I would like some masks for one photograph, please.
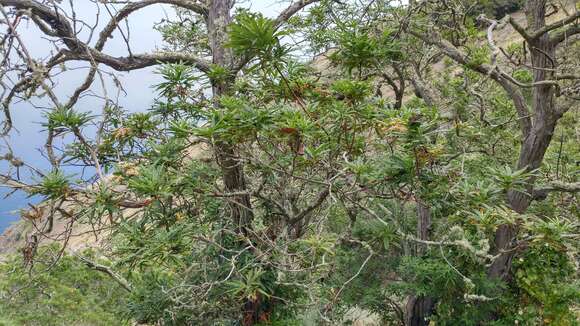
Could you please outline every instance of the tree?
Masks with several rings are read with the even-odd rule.
[[[21,256],[12,257],[1,265],[0,290],[2,297],[0,308],[3,313],[0,320],[3,324],[10,325],[26,324],[33,325],[56,325],[62,323],[73,323],[111,325],[129,324],[125,318],[120,318],[125,301],[125,290],[108,277],[88,267],[81,261],[70,255],[65,255],[54,268],[43,262],[39,261],[33,266],[23,266]],[[43,257],[56,253],[61,249],[55,246],[49,246],[41,250],[38,254]],[[82,255],[91,256],[91,251],[85,251]]]
[[[578,84],[565,83],[569,80],[576,81],[578,76],[557,72],[558,58],[556,52],[557,47],[562,45],[562,42],[578,33],[575,21],[579,17],[577,12],[550,25],[546,25],[546,1],[527,1],[526,8],[527,28],[522,27],[512,18],[508,16],[504,17],[523,38],[530,52],[529,65],[520,64],[534,74],[531,83],[522,83],[502,70],[497,61],[500,51],[494,40],[493,32],[499,22],[480,17],[481,21],[489,24],[488,40],[492,53],[491,64],[474,64],[467,55],[439,35],[432,35],[410,29],[410,33],[424,41],[437,47],[447,56],[468,68],[487,76],[501,85],[512,100],[518,114],[522,137],[520,153],[516,168],[531,171],[539,168],[551,140],[558,121],[575,103],[571,100],[560,103],[559,96],[570,99]],[[499,252],[503,250],[509,251],[492,265],[489,272],[492,277],[507,278],[511,258],[510,247],[517,231],[513,226],[504,225],[498,230],[496,236],[496,247]],[[524,213],[533,200],[533,190],[535,178],[530,177],[526,192],[510,192],[508,199],[511,208],[518,213]],[[528,105],[524,95],[525,89],[531,89],[531,105]],[[563,28],[560,32],[549,34],[556,28]]]
[[[96,235],[107,236],[110,249],[98,252],[113,264],[79,261],[106,275],[127,291],[125,310],[137,322],[169,324],[305,324],[305,318],[325,325],[346,322],[358,308],[388,324],[424,325],[431,321],[444,324],[527,323],[572,323],[578,288],[573,259],[577,253],[577,187],[574,117],[576,74],[577,11],[562,7],[567,16],[553,25],[545,23],[545,2],[527,1],[528,29],[509,16],[498,21],[474,14],[478,2],[433,1],[413,2],[407,6],[388,1],[353,3],[302,1],[293,3],[273,20],[245,9],[234,9],[234,2],[140,1],[119,4],[95,3],[113,16],[94,43],[82,40],[75,14],[51,1],[2,1],[5,18],[4,54],[7,70],[3,76],[6,133],[11,131],[10,106],[14,99],[47,96],[52,102],[43,123],[48,135],[45,151],[53,167],[47,173],[19,160],[10,149],[2,156],[15,168],[0,177],[11,188],[42,196],[46,201],[24,213],[34,228],[23,251],[26,265],[42,259],[37,253],[46,239],[54,236],[55,223],[64,219],[68,228],[59,236],[67,242],[75,224],[89,224]],[[108,72],[100,69],[129,70],[155,65],[163,81],[154,86],[159,98],[146,113],[129,113],[107,97],[100,117],[81,111],[76,103],[95,80],[104,80]],[[104,46],[114,31],[126,39],[122,22],[143,7],[163,3],[177,6],[176,16],[156,26],[166,42],[165,50],[149,54],[130,53],[125,57],[107,56]],[[42,63],[31,58],[17,31],[26,16],[58,47],[58,53]],[[88,77],[63,105],[53,88],[50,76],[72,61],[89,63]],[[493,32],[509,22],[528,44],[498,44]],[[74,180],[64,166],[71,164],[95,168],[88,180]],[[323,59],[303,61],[296,55],[323,50]],[[38,181],[21,180],[20,168],[28,168]],[[549,146],[556,129],[561,135],[558,146]],[[60,250],[49,260],[55,264],[65,253]],[[514,147],[520,150],[519,162],[513,162]],[[310,4],[308,15],[295,15]]]
[[[105,182],[99,150],[104,125],[107,121],[103,121],[95,138],[95,144],[90,144],[81,133],[80,127],[89,121],[86,115],[74,113],[73,108],[80,95],[90,87],[99,71],[98,67],[101,63],[119,71],[128,71],[162,63],[176,63],[187,64],[210,77],[213,106],[220,107],[220,98],[233,95],[232,88],[240,71],[246,67],[255,57],[256,53],[250,51],[235,53],[228,46],[228,29],[232,19],[233,1],[211,1],[207,4],[193,1],[143,1],[131,2],[119,8],[108,24],[99,32],[97,41],[92,45],[79,39],[77,24],[84,23],[75,19],[74,6],[71,19],[57,4],[31,0],[33,1],[1,1],[4,20],[9,29],[5,39],[10,41],[5,48],[6,60],[9,60],[9,51],[14,48],[17,55],[24,63],[21,67],[14,65],[9,70],[21,70],[21,78],[8,92],[3,101],[5,115],[4,126],[5,136],[12,128],[9,106],[15,96],[22,93],[34,94],[39,86],[47,92],[55,108],[49,115],[49,120],[56,120],[56,115],[68,120],[59,122],[65,125],[55,126],[48,125],[49,133],[46,149],[54,170],[59,171],[59,164],[63,158],[56,158],[53,152],[53,138],[66,132],[67,126],[90,154],[90,162],[97,170],[101,182]],[[104,46],[115,30],[120,29],[119,24],[140,9],[157,4],[170,4],[193,12],[205,22],[208,41],[200,56],[181,52],[162,52],[150,54],[130,54],[126,57],[114,57],[103,52]],[[225,190],[231,198],[230,203],[230,218],[242,233],[246,234],[252,219],[253,212],[247,187],[245,173],[234,143],[216,138],[213,143],[217,161],[221,168]],[[85,80],[66,103],[62,104],[45,79],[50,76],[52,70],[70,61],[87,61],[91,68]],[[29,54],[17,31],[16,26],[23,17],[31,19],[46,36],[52,38],[58,50],[56,54],[44,62],[36,62]],[[274,32],[296,13],[317,0],[307,0],[293,3],[274,20],[266,20],[262,18],[260,22],[269,26],[249,26],[259,28],[248,32],[262,32],[261,27],[270,27],[266,32]],[[4,8],[13,8],[11,14],[15,18],[11,18]],[[274,41],[279,42],[273,33]],[[248,37],[261,35],[242,35]],[[63,198],[58,206],[65,202]],[[96,32],[94,27],[90,33]]]
[[[481,95],[473,89],[484,83],[487,78],[497,83],[509,96],[519,115],[518,121],[522,130],[520,156],[514,167],[521,171],[535,171],[539,169],[559,119],[569,110],[578,104],[573,94],[577,86],[577,76],[570,71],[569,62],[558,64],[558,57],[567,57],[574,47],[578,15],[576,9],[569,10],[554,3],[552,8],[544,1],[537,2],[531,1],[526,2],[527,30],[512,17],[506,16],[499,22],[482,16],[478,17],[478,24],[489,25],[488,34],[491,60],[487,63],[473,48],[474,22],[469,19],[470,15],[475,18],[477,3],[444,2],[414,2],[405,10],[381,10],[382,3],[376,7],[370,5],[361,12],[351,8],[346,20],[342,17],[340,24],[336,19],[336,11],[331,12],[330,19],[339,29],[354,28],[356,32],[342,31],[348,43],[357,44],[356,33],[360,33],[362,39],[385,33],[390,33],[398,27],[404,29],[411,39],[398,38],[399,45],[411,47],[413,37],[435,49],[420,50],[421,45],[402,53],[418,53],[419,55],[407,55],[402,61],[394,61],[397,72],[409,69],[416,73],[408,77],[415,90],[429,105],[443,108],[447,104],[438,94],[442,90],[430,79],[426,84],[422,77],[421,58],[428,58],[426,67],[430,69],[440,53],[457,62],[461,67],[481,74],[481,78],[470,85],[470,79],[476,79],[466,73],[464,84],[461,88],[482,101]],[[517,226],[510,223],[499,227],[495,237],[495,250],[498,255],[488,270],[490,278],[508,279],[511,261],[521,243],[517,238]],[[524,57],[514,61],[514,54],[498,46],[493,35],[494,30],[508,21],[524,40]],[[506,196],[512,210],[520,213],[525,213],[532,202],[542,190],[533,190],[536,176],[531,173],[526,191],[512,190]],[[355,53],[360,61],[367,57],[368,62],[357,61],[358,74],[372,75],[378,73],[389,74],[379,56],[368,49],[374,49],[370,41],[358,42],[367,46],[368,57],[361,56],[361,44]],[[411,296],[408,314],[410,324],[422,324],[433,308],[434,302],[429,298],[417,301]],[[417,237],[427,241],[430,226],[428,210],[418,205]],[[562,10],[566,13],[563,18],[547,25],[546,20],[548,6],[556,12]],[[319,34],[326,33],[320,28],[312,34],[312,39],[327,46],[333,42]],[[343,45],[340,38],[335,40],[339,49],[330,56],[339,57],[349,50],[349,44]],[[528,82],[517,78],[528,72],[531,76]],[[481,120],[485,122],[485,107],[481,103]],[[502,54],[507,56],[508,67],[499,59]],[[577,185],[571,182],[563,188],[575,189]],[[395,24],[384,23],[390,19],[399,19]],[[390,81],[396,94],[399,88]],[[455,122],[462,121],[462,117],[454,116]],[[550,34],[555,28],[560,28],[559,32]],[[526,49],[530,49],[530,58],[526,54]],[[505,73],[506,69],[511,69],[514,73]],[[355,24],[350,23],[349,18],[355,20]],[[557,47],[565,47],[557,52]],[[566,44],[561,43],[566,38]]]
[[[552,139],[558,120],[575,104],[573,95],[576,91],[578,76],[566,73],[567,67],[561,68],[562,61],[557,58],[568,50],[562,48],[558,54],[557,48],[571,44],[564,41],[574,37],[578,32],[577,20],[579,16],[577,11],[560,20],[548,25],[546,21],[548,5],[546,1],[527,1],[525,5],[527,27],[523,27],[513,18],[508,15],[502,18],[503,24],[507,22],[524,38],[524,47],[529,49],[530,57],[518,63],[512,62],[519,69],[528,70],[533,76],[530,82],[522,82],[505,72],[498,61],[499,53],[507,53],[497,45],[493,33],[500,22],[481,16],[477,20],[488,25],[487,38],[491,53],[491,63],[474,63],[472,58],[439,33],[409,28],[408,33],[437,48],[444,54],[458,63],[491,79],[499,84],[510,97],[518,113],[521,135],[521,146],[516,168],[534,171],[540,167],[547,149]],[[509,271],[515,251],[514,243],[518,232],[516,225],[503,225],[496,231],[495,242],[495,249],[500,255],[489,268],[489,276],[505,279],[509,277]],[[510,191],[507,199],[511,208],[518,213],[525,213],[533,200],[535,177],[531,176],[527,182],[526,191]],[[531,92],[529,103],[524,94],[529,88]],[[561,29],[557,32],[551,32],[556,29]]]

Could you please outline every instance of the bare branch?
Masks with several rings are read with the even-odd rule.
[[[522,92],[512,85],[515,81],[516,85],[521,86],[522,84],[516,81],[510,76],[501,72],[488,64],[473,64],[467,55],[449,42],[438,35],[431,35],[429,36],[413,30],[407,30],[410,34],[420,39],[426,43],[436,46],[441,50],[449,57],[458,63],[464,65],[470,69],[488,76],[500,84],[512,99],[519,117],[520,127],[524,136],[528,134],[532,128],[532,124],[529,110]],[[526,85],[532,87],[538,85]]]
[[[282,24],[292,17],[294,15],[305,7],[309,5],[317,2],[321,0],[300,0],[298,1],[293,3],[280,13],[278,17],[275,20],[276,25],[278,26]]]
[[[38,26],[44,31],[51,27],[52,31],[49,35],[60,38],[66,45],[69,49],[78,51],[84,48],[82,42],[79,41],[74,34],[72,26],[66,17],[58,11],[52,8],[32,0],[0,0],[0,5],[14,7],[14,8],[28,11],[32,16],[36,16],[46,24],[45,26]]]
[[[330,192],[331,191],[327,188],[323,190],[319,193],[319,194],[316,201],[306,208],[301,212],[291,219],[290,223],[288,224],[292,225],[298,222],[305,217],[322,204],[329,194]]]
[[[559,28],[564,27],[569,24],[580,18],[580,11],[576,11],[573,15],[570,16],[552,24],[544,26],[544,27],[537,30],[532,34],[529,36],[534,40],[539,38],[545,34],[551,31]],[[577,22],[575,25],[578,26]]]
[[[513,17],[509,16],[508,17],[508,21],[513,28],[527,41],[529,42],[533,39],[523,26],[520,25]]]
[[[14,189],[22,190],[28,192],[34,191],[37,187],[21,182],[10,177],[9,176],[0,174],[0,187],[8,187]]]
[[[127,71],[139,69],[160,63],[171,63],[182,62],[194,65],[199,70],[205,72],[209,71],[210,63],[203,59],[188,54],[168,52],[159,52],[148,54],[138,54],[127,57],[114,57],[101,52],[107,39],[116,26],[116,21],[143,7],[156,3],[169,3],[190,9],[195,8],[203,13],[203,7],[190,1],[178,0],[147,0],[127,6],[113,20],[101,33],[101,37],[94,49],[81,41],[74,35],[72,26],[65,16],[49,7],[36,1],[28,0],[0,0],[0,4],[30,11],[38,19],[33,19],[43,32],[61,39],[70,51],[63,51],[65,58],[60,58],[59,62],[74,60],[93,61],[104,64],[118,71]]]
[[[160,63],[183,63],[191,65],[203,72],[208,72],[210,68],[210,63],[207,61],[196,56],[178,52],[156,52],[148,54],[146,53],[125,57],[114,57],[94,50],[89,53],[82,53],[65,51],[65,57],[62,61],[80,60],[85,61],[91,61],[93,60],[98,63],[104,64],[118,71],[128,71],[135,70],[159,64]]]
[[[560,181],[554,181],[547,184],[538,187],[533,190],[532,197],[535,200],[542,200],[546,199],[549,193],[554,192],[562,192],[575,193],[580,192],[580,182],[569,183],[565,183]]]
[[[97,271],[102,272],[108,275],[113,279],[127,291],[130,292],[132,291],[132,287],[129,282],[106,266],[96,263],[86,258],[79,255],[75,255],[90,268],[94,269]]]
[[[552,36],[550,40],[554,44],[558,44],[562,42],[571,36],[578,34],[580,34],[580,25],[575,25],[571,26],[567,29]]]
[[[203,5],[194,1],[184,0],[144,0],[139,2],[129,3],[118,12],[101,32],[98,40],[94,48],[101,51],[103,48],[106,42],[117,27],[120,22],[134,12],[151,5],[158,4],[171,4],[183,8],[191,10],[205,17],[208,15],[208,9]]]

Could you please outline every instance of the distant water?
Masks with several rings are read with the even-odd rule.
[[[3,198],[9,193],[8,189],[4,188],[0,188],[0,234],[3,233],[6,228],[19,219],[19,210],[26,207],[28,202],[35,202],[38,201],[27,197],[26,194],[19,192],[13,194],[9,197],[5,199]]]

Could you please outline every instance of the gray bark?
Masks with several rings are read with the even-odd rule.
[[[232,19],[230,12],[233,5],[232,0],[213,0],[210,4],[207,21],[211,52],[212,50],[212,63],[230,69],[233,65],[233,59],[231,51],[227,49],[226,44],[228,36],[227,28]],[[217,140],[215,148],[217,160],[222,170],[224,184],[226,192],[230,192],[241,193],[247,191],[247,185],[243,169],[243,163],[238,156],[235,144],[230,144],[225,141]],[[241,233],[247,233],[249,227],[253,218],[250,198],[249,194],[242,194],[232,197],[229,205],[232,221]],[[227,80],[218,82],[213,82],[212,86],[214,105],[218,106],[220,97],[228,94],[234,79],[234,76]]]
[[[435,307],[436,301],[431,297],[411,295],[407,300],[406,309],[406,314],[405,323],[409,326],[424,326],[429,325],[429,317],[432,313]],[[429,234],[431,223],[431,213],[430,208],[423,203],[419,202],[417,204],[417,230],[416,228],[417,238],[424,240],[429,240]],[[420,256],[425,253],[427,249],[427,245],[423,244],[417,244],[416,254]]]
[[[533,122],[530,131],[524,136],[517,165],[518,170],[525,168],[529,171],[539,168],[550,143],[558,120],[562,116],[562,112],[555,107],[555,87],[551,85],[540,85],[532,88],[532,112],[534,112]],[[537,38],[527,40],[529,44],[532,66],[538,69],[533,69],[533,82],[535,83],[553,79],[553,73],[549,69],[555,69],[557,64],[555,45],[550,39],[549,34],[545,33]],[[518,232],[517,227],[510,225],[501,225],[496,232],[495,239],[495,247],[497,252],[506,252],[490,265],[488,273],[490,277],[505,280],[509,277],[510,264],[516,250],[511,250]],[[531,34],[545,27],[546,0],[532,0],[527,2],[526,13],[528,24],[528,33]],[[512,191],[508,193],[508,203],[513,210],[519,213],[525,213],[532,201],[532,196],[535,179],[529,178],[526,193]]]

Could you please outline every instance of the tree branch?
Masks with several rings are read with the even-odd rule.
[[[136,11],[151,5],[158,4],[169,4],[191,10],[205,17],[208,15],[208,9],[202,4],[187,0],[144,0],[142,1],[128,4],[121,9],[118,12],[101,32],[98,40],[94,48],[101,51],[103,48],[106,42],[117,27],[120,21],[126,18],[131,14]]]
[[[0,174],[0,187],[6,187],[14,189],[22,190],[27,192],[31,192],[37,189],[37,187],[21,182],[12,178],[7,175]]]
[[[445,53],[448,57],[470,69],[488,76],[500,84],[512,99],[519,118],[520,127],[524,136],[528,135],[532,127],[529,109],[522,92],[512,85],[515,81],[516,85],[521,86],[521,83],[516,81],[512,77],[501,72],[493,66],[484,63],[480,64],[474,64],[470,61],[468,56],[456,47],[439,35],[432,35],[428,36],[413,30],[408,30],[408,33],[420,39],[426,43],[435,46]],[[528,85],[526,86],[534,87],[539,85]]]
[[[157,3],[163,3],[172,4],[203,13],[205,9],[198,4],[190,1],[180,0],[145,0],[141,2],[127,5],[119,12],[101,33],[95,48],[92,48],[78,39],[74,33],[70,23],[64,15],[53,9],[36,1],[30,0],[0,0],[1,5],[27,10],[40,19],[33,19],[41,30],[48,35],[57,37],[63,41],[69,50],[63,52],[66,58],[60,58],[59,62],[74,60],[91,61],[104,64],[118,71],[127,71],[139,69],[161,63],[172,63],[183,62],[193,65],[202,72],[209,71],[210,63],[201,58],[183,53],[165,52],[159,52],[148,54],[139,54],[126,57],[114,57],[101,52],[107,39],[116,27],[119,20],[123,19],[133,12],[146,6]]]
[[[0,0],[0,5],[15,7],[13,8],[29,11],[28,16],[36,16],[47,24],[43,26],[39,26],[43,32],[47,33],[48,25],[53,31],[48,35],[60,38],[70,50],[77,50],[82,49],[84,44],[79,40],[78,40],[74,34],[73,29],[66,17],[60,13],[57,10],[33,0]]]
[[[98,264],[86,258],[79,255],[75,255],[90,268],[94,269],[97,271],[104,273],[108,275],[112,278],[127,291],[130,292],[132,291],[132,287],[129,282],[106,266]]]
[[[518,22],[513,19],[513,17],[509,16],[508,19],[508,21],[510,24],[525,40],[529,42],[532,41],[532,37],[530,35],[523,26],[521,26]]]
[[[275,25],[278,26],[285,22],[295,14],[299,11],[303,9],[305,7],[313,3],[320,1],[321,0],[300,0],[296,2],[295,2],[290,5],[284,10],[283,10],[275,20]]]
[[[309,214],[315,209],[319,207],[324,201],[327,197],[331,191],[327,188],[320,192],[317,198],[317,200],[301,212],[292,218],[288,224],[293,225],[305,217]]]
[[[537,187],[533,191],[532,195],[532,199],[537,200],[542,200],[546,199],[549,193],[554,192],[562,192],[575,193],[580,192],[580,182],[569,183],[565,183],[560,181],[554,181],[545,185]]]
[[[321,1],[319,0],[300,0],[291,4],[287,8],[282,11],[276,19],[274,19],[275,25],[278,28],[285,22],[289,19],[299,11],[305,7],[309,5]],[[233,65],[231,69],[232,72],[235,73],[242,69],[247,63],[254,58],[246,56],[241,58],[236,62]]]
[[[578,34],[580,34],[580,25],[575,25],[571,26],[567,29],[561,32],[557,33],[550,38],[550,41],[554,44],[558,44],[562,42],[571,36]]]
[[[530,36],[531,39],[534,40],[539,38],[545,34],[551,31],[565,26],[573,22],[579,18],[580,18],[580,11],[576,11],[574,14],[559,21],[549,25],[547,25],[533,32]]]
[[[178,52],[161,52],[137,54],[126,57],[114,57],[91,49],[90,53],[82,53],[66,51],[64,61],[78,60],[87,61],[94,61],[98,63],[104,64],[118,71],[129,71],[143,68],[159,64],[160,63],[185,63],[193,66],[203,72],[208,72],[210,68],[210,63],[204,59],[184,53]]]

